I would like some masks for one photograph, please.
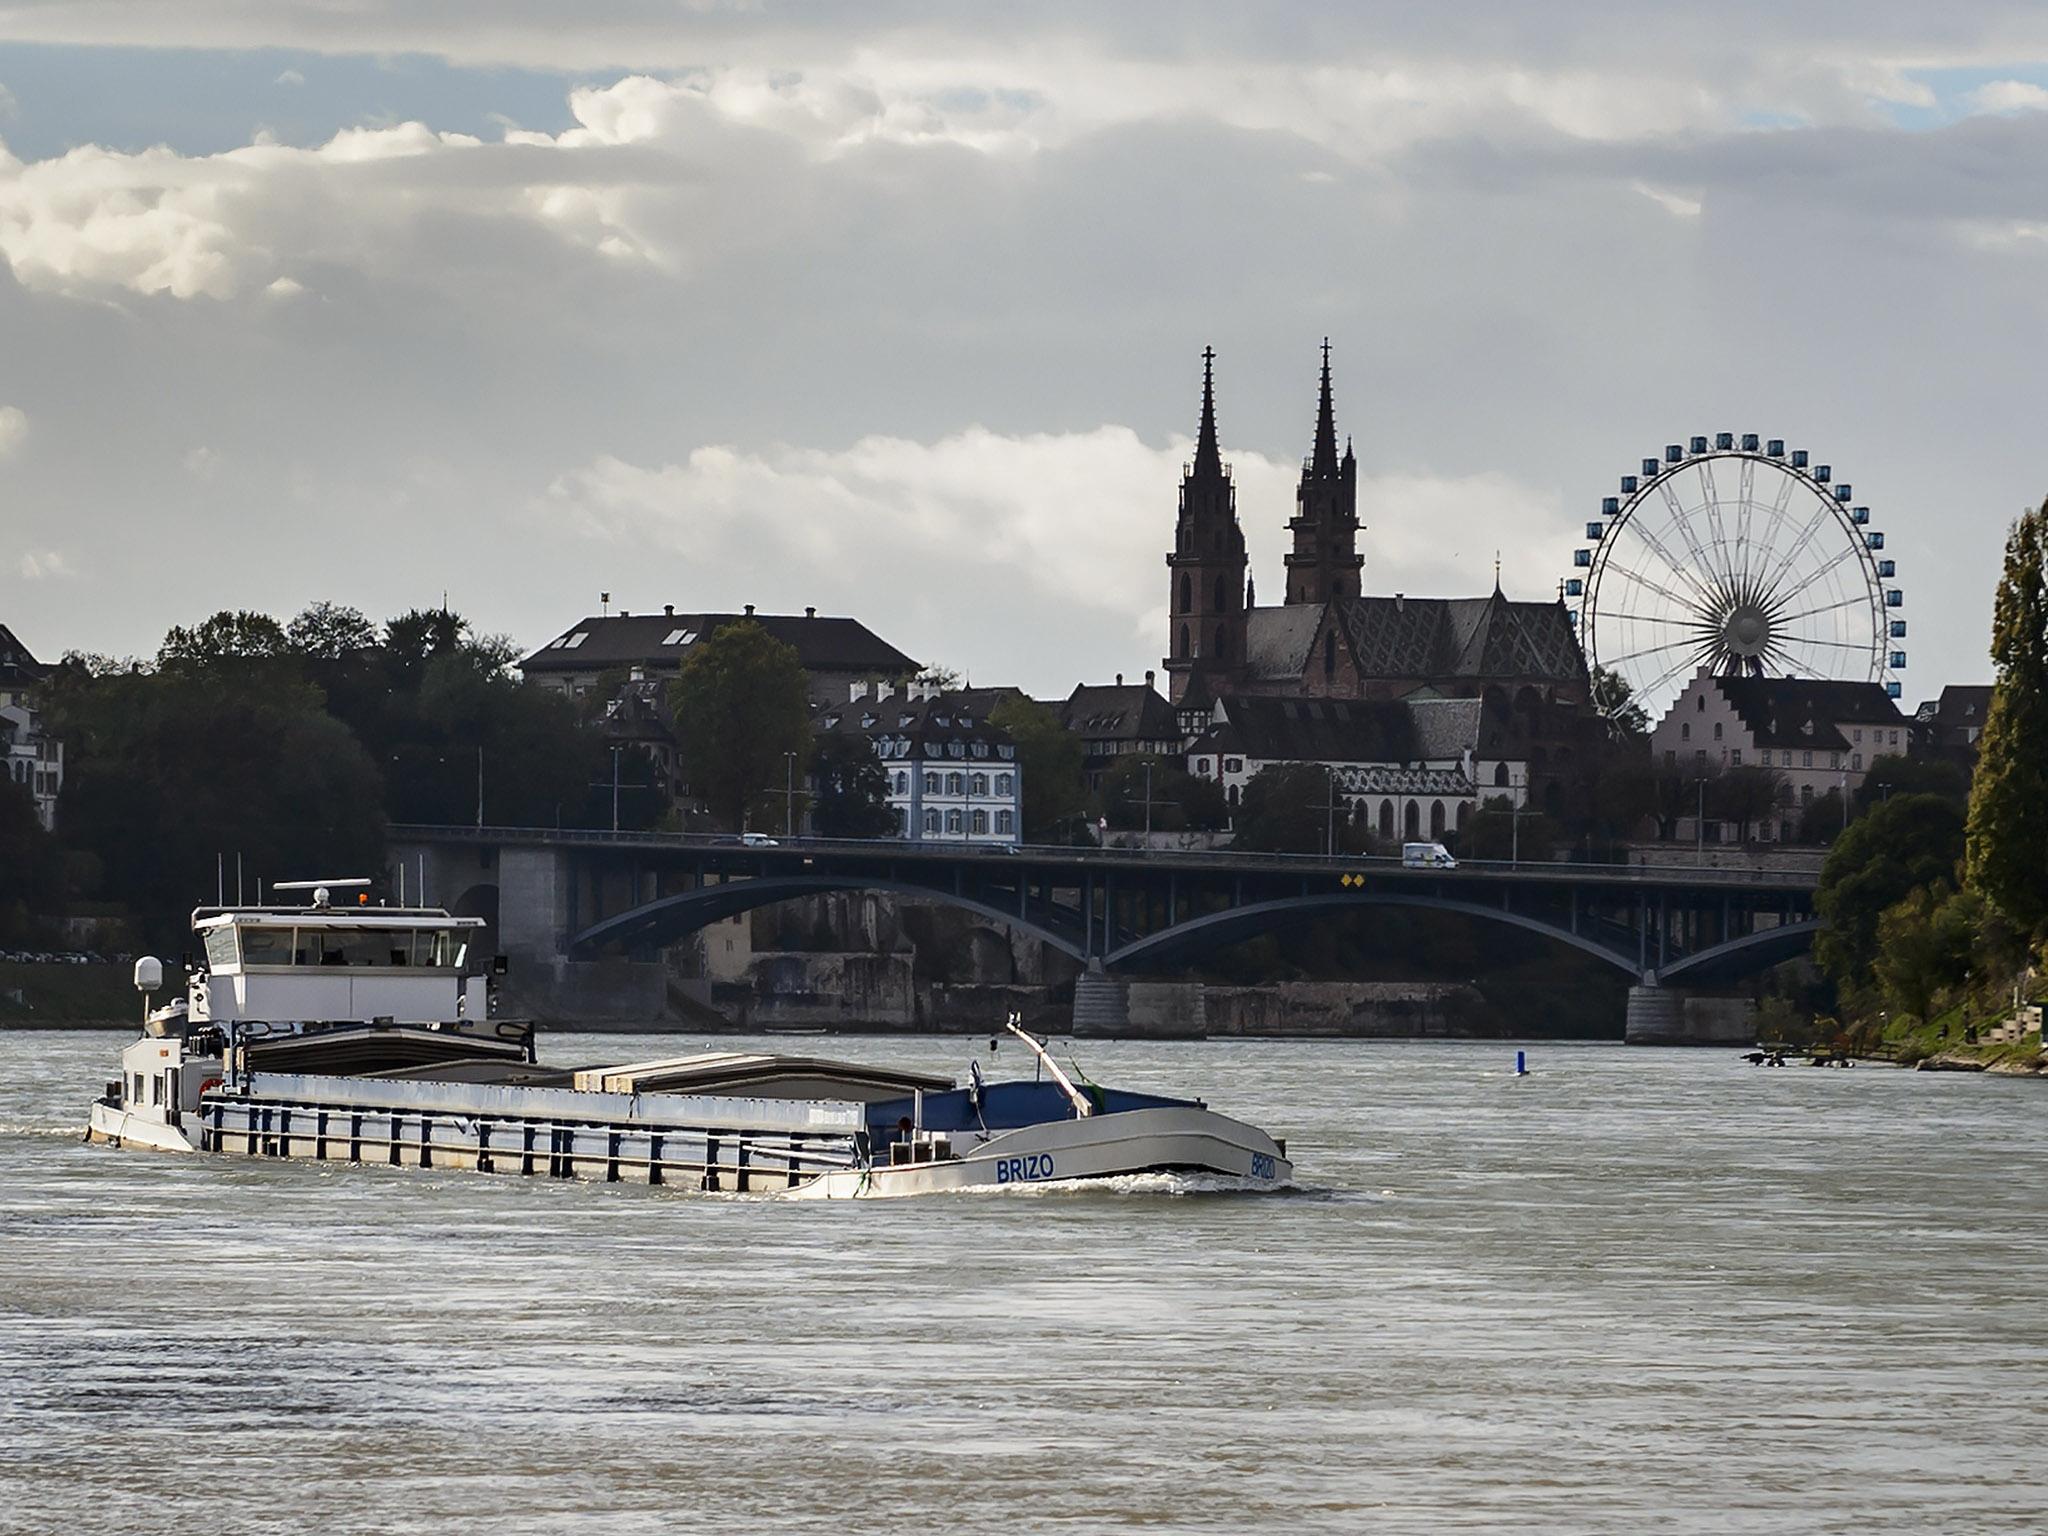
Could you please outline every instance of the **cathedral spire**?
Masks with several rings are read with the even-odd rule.
[[[1330,342],[1326,336],[1322,345],[1322,362],[1318,416],[1311,473],[1318,478],[1335,478],[1338,473],[1338,458],[1335,433],[1330,358]]]
[[[1203,402],[1194,471],[1197,477],[1221,475],[1221,465],[1214,411],[1213,386],[1213,361],[1215,354],[1213,348],[1206,346],[1202,354],[1204,363]]]

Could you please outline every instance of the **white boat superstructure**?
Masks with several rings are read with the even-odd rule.
[[[471,963],[481,921],[427,908],[334,906],[328,881],[305,907],[203,908],[192,915],[205,963],[190,968],[184,997],[147,1015],[143,1035],[121,1053],[122,1074],[91,1107],[91,1139],[149,1149],[636,1181],[712,1191],[806,1198],[867,1198],[1179,1171],[1210,1173],[1268,1189],[1291,1181],[1284,1143],[1195,1101],[1080,1084],[1013,1019],[1009,1030],[1036,1055],[1032,1079],[986,1083],[977,1064],[964,1088],[946,1077],[805,1056],[720,1052],[575,1069],[539,1064],[529,1023],[494,1018],[493,977]],[[138,987],[161,983],[148,960],[138,966]]]

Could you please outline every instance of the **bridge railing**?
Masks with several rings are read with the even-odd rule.
[[[1222,850],[1172,850],[800,836],[749,844],[733,834],[592,829],[393,824],[388,830],[392,840],[690,849],[722,854],[745,853],[776,857],[817,853],[942,862],[967,858],[997,864],[1028,862],[1111,868],[1182,869],[1222,872],[1346,873],[1367,867],[1375,871],[1452,878],[1475,876],[1524,881],[1590,880],[1616,884],[1668,885],[1682,884],[1811,891],[1817,883],[1816,872],[1755,867],[1558,861],[1461,859],[1451,868],[1411,869],[1397,856]]]

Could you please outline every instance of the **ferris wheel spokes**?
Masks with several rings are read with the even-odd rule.
[[[1586,526],[1592,548],[1575,551],[1584,579],[1568,579],[1564,595],[1578,599],[1577,624],[1589,662],[1621,673],[1641,702],[1655,707],[1653,696],[1689,667],[1740,675],[1852,676],[1882,681],[1894,698],[1901,690],[1890,674],[1905,663],[1904,651],[1891,649],[1905,634],[1892,559],[1876,560],[1884,536],[1868,531],[1869,509],[1849,506],[1850,486],[1778,439],[1722,433],[1670,445],[1621,481],[1622,496],[1603,499],[1600,521]],[[1804,517],[1792,510],[1802,493],[1813,498]]]

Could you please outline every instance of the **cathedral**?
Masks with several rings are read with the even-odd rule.
[[[1215,416],[1213,349],[1205,350],[1201,416],[1195,458],[1183,474],[1173,548],[1167,557],[1170,579],[1169,653],[1164,659],[1171,700],[1184,715],[1205,714],[1220,697],[1253,695],[1379,701],[1419,698],[1495,698],[1580,710],[1589,703],[1589,681],[1583,654],[1564,602],[1514,602],[1504,597],[1497,579],[1490,596],[1451,599],[1364,595],[1357,509],[1357,463],[1348,439],[1339,455],[1328,340],[1324,341],[1314,443],[1298,483],[1281,605],[1258,607],[1229,468],[1221,460]]]
[[[1507,600],[1496,577],[1491,594],[1464,599],[1365,595],[1357,502],[1357,463],[1348,440],[1339,454],[1329,351],[1325,340],[1313,445],[1298,482],[1282,603],[1259,607],[1229,469],[1221,460],[1215,416],[1213,350],[1205,350],[1201,418],[1195,457],[1184,473],[1169,572],[1168,689],[1193,772],[1224,784],[1229,801],[1263,765],[1307,761],[1329,765],[1346,812],[1386,838],[1454,834],[1483,799],[1502,796],[1515,805],[1558,810],[1574,767],[1603,735],[1583,653],[1565,603]]]

